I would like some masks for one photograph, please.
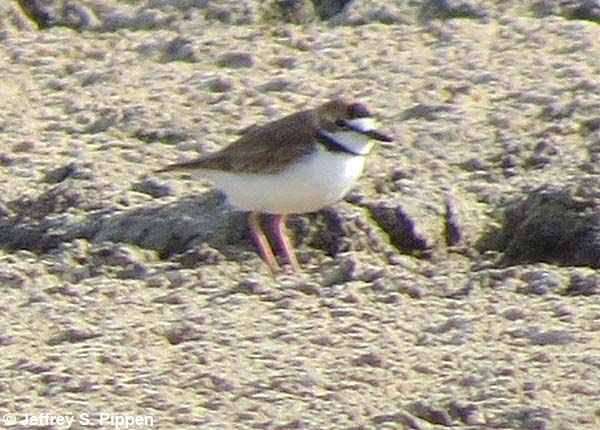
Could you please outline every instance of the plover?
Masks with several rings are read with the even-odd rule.
[[[291,214],[307,213],[317,211],[341,199],[346,195],[363,171],[366,156],[370,153],[376,141],[391,142],[391,138],[377,130],[375,119],[364,104],[337,98],[313,109],[303,110],[264,125],[251,127],[240,138],[221,150],[196,159],[167,166],[157,172],[182,171],[196,173],[212,182],[227,195],[230,203],[242,210],[249,211],[249,227],[261,255],[273,273],[278,271],[280,267],[270,244],[261,226],[259,214],[272,214],[275,246],[281,250],[287,262],[295,272],[300,270],[298,262],[284,231],[287,216]]]

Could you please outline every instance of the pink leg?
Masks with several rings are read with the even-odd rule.
[[[300,272],[300,267],[297,260],[293,250],[290,245],[284,230],[285,229],[286,215],[275,215],[273,223],[274,229],[274,235],[276,240],[279,247],[283,252],[287,261],[291,266],[294,272]]]
[[[260,225],[259,213],[251,212],[248,219],[250,229],[262,259],[266,262],[273,273],[277,272],[279,270],[279,266],[274,255],[271,247]]]

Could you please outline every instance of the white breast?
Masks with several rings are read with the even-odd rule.
[[[364,167],[365,157],[335,152],[329,152],[320,147],[318,150],[305,157],[282,172],[268,175],[229,173],[225,172],[207,171],[203,172],[203,176],[214,182],[216,186],[227,194],[230,202],[235,206],[243,210],[267,213],[286,214],[314,212],[341,199],[348,192],[362,172]]]

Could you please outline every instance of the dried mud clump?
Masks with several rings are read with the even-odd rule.
[[[589,266],[595,268],[600,268],[600,205],[597,198],[582,196],[581,188],[569,187],[557,187],[550,185],[536,189],[525,196],[508,203],[502,225],[499,229],[490,232],[480,241],[480,250],[484,251],[495,250],[503,253],[501,264],[505,266],[542,262],[568,266]]]

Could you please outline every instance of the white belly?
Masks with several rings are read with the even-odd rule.
[[[229,173],[212,171],[204,171],[202,175],[215,183],[216,187],[226,193],[231,204],[243,210],[265,213],[286,214],[303,213],[316,211],[341,199],[348,192],[364,169],[365,156],[355,156],[343,153],[335,153],[320,149],[306,157],[300,162],[279,173],[266,175]]]

